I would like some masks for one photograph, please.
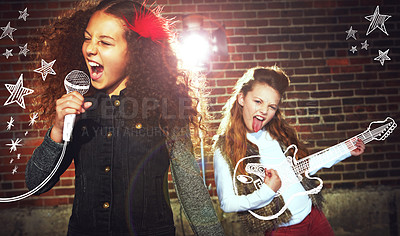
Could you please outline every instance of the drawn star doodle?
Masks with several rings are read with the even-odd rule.
[[[379,29],[387,35],[389,35],[387,32],[384,24],[386,20],[387,20],[392,16],[388,15],[383,15],[379,14],[379,6],[377,6],[375,10],[373,15],[366,16],[365,19],[366,19],[371,22],[367,31],[366,35],[368,35],[377,28]]]
[[[20,15],[18,18],[19,19],[24,19],[22,20],[26,21],[26,19],[29,15],[27,12],[27,8],[25,8],[24,11],[19,11]]]
[[[31,94],[35,91],[34,90],[27,88],[23,87],[23,74],[21,74],[16,84],[15,85],[9,84],[5,84],[5,85],[7,89],[11,94],[8,98],[4,104],[4,106],[11,104],[15,102],[21,107],[24,109],[25,109],[24,95],[25,96]]]
[[[14,118],[12,117],[10,117],[10,121],[7,122],[7,130],[12,130],[10,129],[14,126],[13,122],[14,124]]]
[[[360,48],[363,49],[367,50],[367,49],[369,45],[367,42],[367,40],[365,40],[364,43],[361,43],[362,47]]]
[[[24,136],[27,136],[28,132],[27,130],[24,134]]]
[[[28,52],[30,51],[27,47],[27,43],[23,46],[19,46],[20,50],[19,54],[17,55],[21,55],[22,54],[26,57]]]
[[[11,164],[15,161],[13,160],[15,159],[11,158],[9,163]]]
[[[40,73],[42,76],[43,81],[45,81],[48,74],[55,75],[56,75],[56,73],[52,68],[52,67],[56,61],[57,60],[54,60],[49,63],[48,63],[42,59],[41,60],[41,67],[37,69],[34,70],[34,72]]]
[[[38,113],[33,113],[32,115],[31,113],[30,119],[29,126],[31,126],[37,122],[36,120],[38,117]]]
[[[15,165],[12,171],[13,176],[15,173],[17,173],[18,166],[16,165]]]
[[[1,28],[3,31],[2,36],[1,34],[0,39],[2,39],[7,36],[13,41],[14,41],[12,33],[15,31],[16,31],[16,29],[11,27],[10,24],[10,23],[9,21],[6,27],[1,27]]]
[[[350,51],[354,54],[357,50],[357,46],[352,46],[352,48],[348,51]]]
[[[6,49],[6,52],[1,55],[4,55],[6,58],[7,59],[11,56],[13,56],[12,51],[14,49],[8,50],[10,49]]]
[[[349,30],[345,31],[347,33],[346,40],[347,40],[351,37],[356,40],[357,40],[355,34],[355,33],[359,32],[357,30],[353,30],[352,25]]]
[[[9,144],[6,144],[6,146],[10,146],[10,154],[13,151],[17,151],[17,146],[21,146],[23,145],[19,143],[23,140],[19,138],[18,138],[14,141],[12,138],[11,141],[13,143]]]
[[[374,60],[379,61],[380,61],[381,65],[384,66],[384,61],[386,60],[390,60],[392,59],[388,57],[388,54],[390,49],[388,49],[384,52],[383,52],[380,50],[378,50],[379,54],[380,55],[375,58],[374,59]]]
[[[19,154],[21,153],[17,154],[17,159],[20,160],[21,154]]]

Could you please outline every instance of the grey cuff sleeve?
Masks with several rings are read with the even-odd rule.
[[[50,137],[51,127],[47,132],[41,145],[37,147],[34,151],[30,160],[28,161],[25,172],[25,180],[27,187],[31,190],[40,184],[48,175],[52,171],[60,157],[63,148],[62,144],[54,142]],[[50,183],[38,192],[35,194],[40,194],[46,191],[51,188],[53,183]]]
[[[189,160],[184,161],[181,159],[173,159],[171,162],[171,172],[178,198],[183,208],[182,208],[190,224],[195,235],[206,236],[210,235],[223,236],[224,232],[221,224],[218,218],[207,190],[200,175],[197,163]]]
[[[59,143],[56,142],[51,139],[50,134],[52,127],[47,131],[47,132],[41,145],[35,149],[35,150],[32,156],[31,160],[36,167],[42,171],[47,172],[45,173],[50,173],[54,167],[56,162],[59,158],[63,148],[63,144]]]
[[[196,162],[192,152],[192,143],[190,137],[189,129],[183,129],[179,132],[173,133],[171,136],[173,145],[170,150],[171,160],[171,172],[177,193],[178,199],[183,207],[184,212],[187,217],[192,229],[196,235],[224,235],[224,232],[217,216],[208,192],[204,184],[200,174],[200,170],[197,162]]]

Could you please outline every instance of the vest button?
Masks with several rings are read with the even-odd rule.
[[[109,140],[112,136],[112,132],[111,131],[107,133],[107,137]]]
[[[114,103],[114,104],[115,107],[119,107],[120,105],[120,101],[119,100],[115,100]]]
[[[104,202],[103,204],[103,208],[106,209],[110,207],[110,204],[108,202]]]
[[[142,124],[141,123],[137,123],[135,127],[137,128],[135,129],[141,129],[142,128]]]
[[[111,168],[109,167],[111,166],[106,166],[104,171],[107,173],[109,172]]]

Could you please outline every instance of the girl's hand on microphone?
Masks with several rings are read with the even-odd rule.
[[[92,104],[92,102],[84,102],[84,98],[79,92],[75,91],[64,95],[56,101],[56,114],[55,119],[53,123],[53,127],[49,136],[56,142],[62,143],[63,134],[64,117],[69,114],[80,114],[85,112]]]

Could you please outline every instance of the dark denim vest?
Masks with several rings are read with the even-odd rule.
[[[75,196],[72,214],[69,225],[69,235],[173,235],[175,231],[172,212],[169,202],[168,187],[169,154],[165,144],[165,136],[156,125],[146,125],[139,122],[133,125],[126,120],[135,123],[136,119],[141,121],[132,106],[132,100],[122,96],[114,96],[110,99],[108,95],[100,92],[84,100],[93,102],[92,107],[85,112],[75,124],[73,135],[73,139],[68,148],[68,155],[73,155],[75,167]]]

